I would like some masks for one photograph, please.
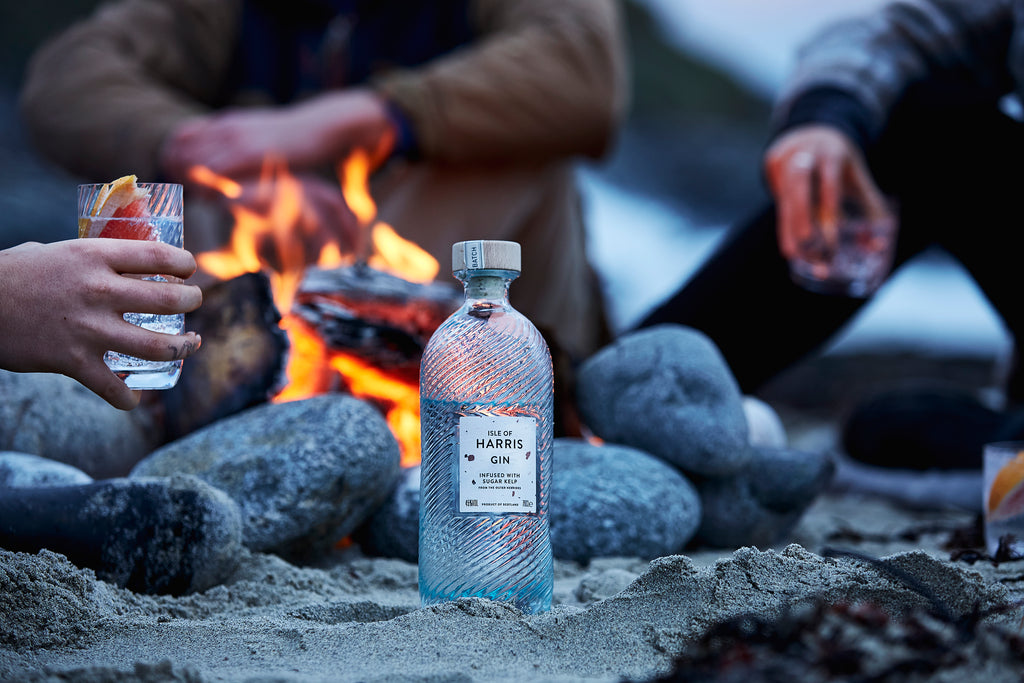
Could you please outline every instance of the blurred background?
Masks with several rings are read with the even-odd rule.
[[[608,290],[611,320],[618,331],[625,330],[652,306],[683,284],[729,226],[743,219],[766,199],[761,182],[761,155],[767,140],[771,99],[787,73],[798,45],[826,22],[879,7],[884,0],[714,0],[625,0],[622,4],[628,30],[633,72],[633,107],[614,153],[604,163],[579,169],[591,234],[591,254]],[[943,375],[984,391],[1009,355],[1010,342],[998,318],[960,266],[938,251],[904,267],[821,356],[781,377],[768,397],[806,408],[835,407],[841,395],[852,401],[860,385],[914,373]],[[38,158],[25,138],[17,113],[16,99],[24,64],[40,41],[93,10],[98,0],[49,0],[43,12],[38,4],[2,1],[0,11],[0,249],[27,240],[51,241],[76,235],[74,186],[79,182]]]

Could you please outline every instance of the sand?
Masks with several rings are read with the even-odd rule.
[[[775,620],[804,605],[872,602],[897,617],[922,611],[930,602],[891,574],[909,574],[927,586],[954,615],[1024,599],[1024,562],[968,564],[948,561],[949,553],[940,547],[953,530],[971,523],[969,512],[906,511],[882,500],[845,495],[826,495],[814,504],[786,545],[764,550],[707,551],[646,561],[628,558],[597,559],[586,567],[564,562],[556,565],[555,607],[547,614],[527,616],[506,605],[475,599],[420,609],[415,565],[395,560],[362,557],[356,548],[330,558],[320,567],[297,567],[271,555],[245,553],[238,571],[227,583],[200,594],[178,597],[138,595],[102,582],[54,553],[18,554],[0,551],[0,676],[3,680],[148,681],[594,681],[647,680],[671,670],[673,658],[715,624],[747,613]],[[988,651],[962,657],[967,667],[986,662],[991,681],[1013,671],[1013,656],[1004,665]],[[858,559],[823,556],[828,545],[890,558],[886,572]],[[1018,608],[985,619],[993,628],[1014,629],[1022,611]]]

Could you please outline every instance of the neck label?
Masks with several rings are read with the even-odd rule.
[[[462,416],[459,420],[459,497],[457,509],[461,513],[537,513],[537,465],[536,442],[537,420],[531,417],[485,416]]]
[[[477,269],[483,269],[486,267],[485,263],[483,241],[467,241],[464,246],[465,251],[464,253],[466,268],[470,270]]]

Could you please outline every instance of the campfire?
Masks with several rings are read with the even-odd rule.
[[[290,347],[283,386],[271,400],[275,402],[294,401],[333,391],[346,391],[381,408],[401,448],[403,467],[417,465],[420,459],[420,434],[418,380],[419,356],[428,337],[457,305],[453,288],[434,283],[440,265],[432,256],[377,217],[377,207],[369,191],[370,155],[358,150],[338,166],[341,191],[358,224],[359,232],[352,247],[343,248],[338,238],[310,248],[324,233],[336,233],[341,227],[320,225],[304,203],[303,185],[280,160],[267,159],[255,190],[260,210],[239,202],[229,205],[234,222],[230,242],[219,250],[200,253],[196,257],[200,270],[224,282],[251,273],[264,273],[268,277],[274,305],[281,314],[280,327],[287,335]],[[241,198],[245,190],[238,182],[198,166],[190,171],[191,180],[232,200]]]

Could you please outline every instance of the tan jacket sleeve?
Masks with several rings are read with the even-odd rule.
[[[393,72],[378,79],[374,85],[407,113],[416,132],[422,155],[429,160],[459,163],[498,161],[545,161],[572,155],[600,156],[608,148],[626,111],[628,85],[621,22],[615,0],[478,0],[472,4],[474,26],[484,35],[479,41],[419,69]]]
[[[205,110],[203,102],[211,102],[230,58],[240,7],[237,0],[131,0],[101,7],[95,14],[41,46],[29,64],[21,97],[22,116],[37,148],[64,168],[92,181],[104,181],[133,172],[145,181],[158,179],[158,150],[168,132],[183,119]]]

